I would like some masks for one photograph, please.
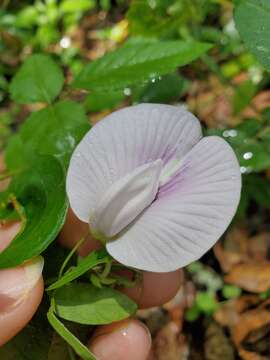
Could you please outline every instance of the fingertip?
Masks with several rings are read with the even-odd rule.
[[[126,288],[121,290],[138,304],[139,308],[146,308],[163,305],[165,303],[171,300],[177,293],[183,282],[183,271],[180,269],[173,272],[163,273],[144,272],[142,282],[136,286],[132,288]]]
[[[129,320],[131,319],[99,327],[95,333],[89,344],[90,349],[99,360],[126,360],[128,355],[128,360],[147,360],[151,347],[151,336],[149,331],[142,323],[137,320]]]
[[[89,225],[79,220],[73,212],[71,208],[69,208],[66,219],[66,221],[60,233],[58,238],[61,245],[70,249],[72,249],[84,236],[85,240],[78,250],[78,254],[81,256],[86,256],[92,251],[97,249],[101,247],[101,243],[92,237],[89,229]]]
[[[176,271],[167,273],[163,273],[143,272],[143,278],[142,283],[133,288],[122,288],[121,291],[128,295],[138,304],[140,308],[145,308],[162,305],[170,300],[175,296],[181,285],[183,280],[183,273],[181,269]],[[60,234],[59,239],[60,243],[64,246],[70,248],[74,247],[77,242],[84,236],[86,239],[82,246],[78,250],[78,254],[81,256],[86,256],[90,252],[99,248],[102,246],[100,242],[93,238],[90,233],[88,224],[81,222],[76,216],[70,208],[67,215],[66,222]]]
[[[29,293],[21,302],[14,304],[10,298],[0,295],[0,329],[4,329],[4,331],[0,331],[0,346],[4,345],[7,342],[26,326],[26,325],[31,319],[35,313],[43,297],[44,285],[42,276],[41,275],[38,281]],[[13,271],[14,269],[9,270]]]

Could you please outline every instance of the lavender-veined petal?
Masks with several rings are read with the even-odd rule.
[[[241,186],[241,179],[239,165],[234,153],[230,146],[220,137],[211,136],[202,139],[184,158],[179,173],[170,181],[160,188],[156,200],[124,231],[119,235],[118,239],[107,243],[107,250],[115,259],[124,264],[147,271],[164,272],[171,271],[184,266],[200,257],[214,245],[224,232],[233,218],[239,202]]]
[[[111,114],[102,120],[89,131],[74,151],[67,176],[67,191],[71,207],[80,220],[88,222],[98,201],[107,189],[118,180],[140,166],[161,159],[165,165],[177,153],[179,157],[183,156],[201,139],[201,129],[199,121],[190,113],[182,107],[156,104],[141,104],[122,109]]]

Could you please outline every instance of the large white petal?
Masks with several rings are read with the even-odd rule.
[[[161,187],[156,200],[115,240],[106,244],[108,252],[121,263],[148,271],[163,272],[171,271],[184,266],[202,256],[208,249],[212,247],[228,226],[234,215],[240,198],[241,180],[239,165],[234,153],[230,147],[222,138],[213,136],[204,138],[184,157],[180,171],[173,180]]]
[[[92,220],[90,217],[90,224],[92,232],[98,236],[107,238],[111,238],[117,234],[129,224],[148,206],[153,202],[157,194],[159,186],[159,179],[163,163],[160,159],[154,162],[140,166],[115,182],[114,184],[110,186],[101,198],[94,210],[94,214]]]
[[[165,164],[177,153],[182,156],[196,144],[201,137],[201,129],[199,121],[190,113],[182,107],[156,104],[141,104],[116,111],[102,120],[89,131],[74,151],[67,176],[67,191],[71,206],[76,215],[83,221],[88,222],[98,201],[107,189],[118,180],[139,166],[161,159]]]

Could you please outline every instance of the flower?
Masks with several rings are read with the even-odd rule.
[[[216,135],[202,138],[201,127],[198,119],[182,107],[157,104],[141,104],[119,110],[111,114],[94,126],[84,137],[73,153],[67,175],[67,192],[71,207],[80,220],[88,222],[94,235],[105,243],[106,249],[116,260],[125,265],[148,271],[163,272],[171,271],[184,266],[202,256],[221,236],[233,218],[239,202],[241,186],[241,176],[238,162],[233,151],[226,141]]]

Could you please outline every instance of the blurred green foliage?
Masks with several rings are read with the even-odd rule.
[[[268,0],[237,0],[132,0],[54,0],[16,1],[2,0],[0,10],[0,139],[0,151],[6,150],[8,171],[19,171],[12,186],[0,196],[7,209],[1,209],[1,216],[10,215],[11,194],[16,196],[23,214],[36,214],[25,226],[25,230],[38,237],[41,214],[47,217],[41,227],[46,244],[39,238],[39,246],[33,247],[35,240],[34,236],[28,244],[29,255],[35,255],[44,250],[60,230],[66,212],[66,199],[62,185],[59,197],[59,218],[51,219],[46,204],[52,204],[57,196],[54,183],[64,184],[65,173],[60,171],[61,166],[66,168],[70,156],[75,146],[89,128],[87,115],[94,119],[97,113],[140,102],[187,104],[203,122],[205,135],[217,135],[223,137],[234,149],[239,161],[243,179],[242,197],[234,222],[244,223],[250,233],[270,226],[265,211],[269,217],[270,199],[270,100],[269,91],[270,77],[264,68],[269,69],[270,44],[269,39],[270,12]],[[198,289],[193,306],[186,313],[186,320],[193,321],[202,315],[209,317],[216,311],[220,302],[240,296],[241,288],[223,283],[223,277],[199,261],[188,266],[188,273]],[[9,263],[9,259],[17,259],[11,249],[1,257],[3,266]],[[24,240],[22,232],[16,241],[21,247]],[[27,259],[27,249],[17,261]],[[213,113],[219,106],[218,113],[223,115],[222,120]],[[34,196],[30,196],[29,186],[35,189]],[[50,166],[47,155],[55,157]],[[207,51],[209,47],[201,43],[212,43],[212,49]],[[229,90],[230,94],[225,101],[223,95]],[[29,158],[33,167],[29,171]],[[262,297],[270,296],[268,291]],[[21,342],[17,337],[15,345]],[[45,156],[41,162],[39,155]],[[3,348],[0,355],[5,353]]]
[[[14,5],[10,2],[5,8],[0,10],[0,26],[11,34],[18,37],[18,39],[23,43],[20,45],[29,45],[38,48],[43,48],[59,40],[61,35],[61,31],[67,31],[79,21],[85,12],[95,7],[95,0],[63,0],[59,1],[55,0],[47,0],[45,1],[37,0],[28,5],[27,2],[21,2]],[[2,41],[3,48],[5,44]]]

